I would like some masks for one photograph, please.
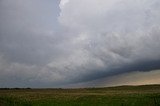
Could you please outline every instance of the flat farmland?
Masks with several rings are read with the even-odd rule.
[[[23,88],[8,89],[4,88],[0,90],[0,106],[160,106],[160,85],[144,85],[140,86],[120,86],[116,87],[96,88],[89,88],[69,89],[21,89]]]

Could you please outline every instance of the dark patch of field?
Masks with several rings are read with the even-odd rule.
[[[121,86],[117,87],[99,88],[94,88],[74,89],[17,89],[19,88],[13,89],[0,89],[0,106],[160,106],[160,85],[145,85],[143,86]]]

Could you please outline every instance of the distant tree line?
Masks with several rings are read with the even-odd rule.
[[[25,89],[23,90],[28,89],[33,89],[28,87],[26,88],[0,88],[0,90],[22,90]]]

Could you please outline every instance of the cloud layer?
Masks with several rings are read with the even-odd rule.
[[[160,2],[157,0],[150,1],[148,0],[137,1],[139,0],[114,0],[110,1],[106,0],[100,0],[102,1],[94,0],[62,0],[60,5],[61,9],[61,13],[59,19],[60,23],[69,30],[69,36],[73,36],[70,39],[70,47],[74,47],[67,63],[70,67],[69,70],[77,70],[78,75],[83,74],[85,80],[97,78],[96,77],[108,76],[125,72],[134,71],[146,71],[158,68],[160,68],[159,58],[160,56],[159,46],[160,36],[160,23],[159,19],[160,17],[159,13],[160,9],[158,5]]]
[[[160,1],[158,0],[113,0],[62,0],[60,2],[41,1],[21,0],[12,1],[8,0],[1,0],[0,3],[0,73],[1,71],[0,80],[0,87],[15,86],[19,86],[26,87],[24,86],[39,87],[57,87],[59,86],[73,83],[89,81],[105,77],[115,76],[119,74],[127,73],[133,71],[148,71],[160,68],[160,13]]]

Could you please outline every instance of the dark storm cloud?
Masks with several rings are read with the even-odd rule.
[[[155,69],[159,69],[160,63],[160,48],[159,44],[160,38],[160,23],[159,19],[160,17],[159,13],[160,9],[159,6],[160,2],[157,0],[150,1],[146,0],[140,1],[136,0],[115,0],[109,1],[101,0],[103,1],[91,0],[62,0],[60,5],[61,9],[61,13],[59,19],[60,23],[70,31],[70,33],[74,33],[70,45],[74,45],[74,48],[72,54],[67,62],[68,65],[65,64],[66,70],[77,70],[77,75],[75,79],[73,76],[74,81],[86,81],[95,79],[133,71],[149,71]],[[59,66],[63,66],[63,64]],[[82,75],[79,77],[77,76]]]
[[[158,69],[160,68],[160,17],[159,13],[160,9],[160,0],[154,0],[111,0],[62,0],[60,1],[56,0],[52,1],[48,0],[45,1],[41,0],[1,0],[0,3],[0,73],[0,87],[26,86],[37,87],[56,87],[67,84],[88,81],[130,72],[139,71],[148,71]]]

